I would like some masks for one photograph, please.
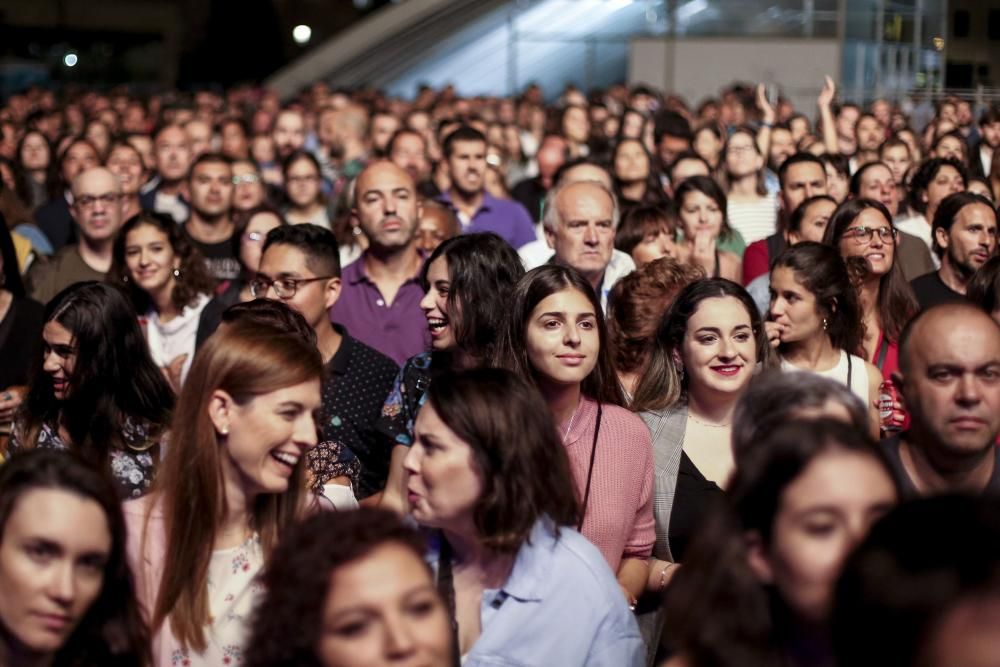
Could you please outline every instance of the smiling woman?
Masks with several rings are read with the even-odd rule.
[[[116,238],[113,249],[113,261],[107,280],[126,289],[136,310],[144,319],[144,330],[153,359],[165,372],[166,377],[176,391],[183,382],[191,366],[202,312],[209,302],[214,284],[207,272],[202,256],[172,219],[165,215],[151,212],[142,212],[125,223]]]
[[[25,401],[16,417],[9,447],[10,452],[39,448],[68,449],[94,465],[112,470],[122,497],[137,497],[147,492],[156,471],[160,442],[164,435],[174,399],[165,380],[150,358],[135,314],[121,293],[110,285],[92,282],[75,284],[59,294],[46,306],[41,345]]]
[[[666,587],[674,565],[683,560],[692,536],[702,524],[708,508],[728,482],[734,466],[729,436],[736,404],[748,387],[758,363],[767,362],[767,348],[761,319],[750,297],[742,287],[725,279],[707,279],[688,284],[678,295],[659,326],[647,366],[637,385],[633,406],[654,435],[653,448],[656,474],[654,488],[654,515],[656,523],[656,540],[647,588],[657,593]]]
[[[154,665],[164,667],[182,659],[189,665],[218,665],[242,651],[247,616],[262,592],[255,578],[275,544],[303,512],[313,505],[305,491],[305,454],[318,443],[314,415],[320,404],[320,380],[322,366],[318,351],[300,338],[261,322],[235,321],[214,333],[199,353],[178,403],[172,441],[158,484],[149,497],[124,505],[129,529],[129,559],[136,576],[138,593],[154,632]]]
[[[518,283],[501,349],[502,364],[539,388],[560,431],[583,514],[577,529],[600,549],[627,597],[633,604],[645,587],[648,571],[646,562],[654,542],[652,511],[653,458],[649,432],[639,418],[624,409],[624,397],[614,370],[603,313],[594,289],[580,273],[572,268],[550,264],[529,271]]]

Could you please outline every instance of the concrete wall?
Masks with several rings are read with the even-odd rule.
[[[708,97],[717,96],[721,88],[735,81],[777,83],[782,95],[790,99],[796,108],[811,116],[815,115],[815,100],[827,74],[839,81],[842,58],[840,44],[834,39],[696,38],[664,39],[641,38],[631,41],[628,78],[630,84],[644,83],[666,91],[680,94],[693,105]]]

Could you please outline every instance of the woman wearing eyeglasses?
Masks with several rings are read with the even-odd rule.
[[[788,248],[775,259],[770,272],[770,315],[766,327],[772,346],[777,348],[782,371],[804,371],[816,373],[847,385],[869,410],[872,436],[878,438],[880,425],[877,401],[882,377],[877,367],[861,358],[864,329],[858,293],[853,284],[851,276],[865,270],[859,258],[849,257],[846,262],[834,248],[819,243],[804,241]]]
[[[124,287],[142,321],[153,360],[163,371],[175,392],[179,389],[193,360],[201,313],[211,299],[213,284],[200,253],[189,242],[172,218],[154,212],[144,212],[126,221],[115,240],[112,265],[107,280]]]
[[[295,151],[285,160],[282,167],[288,206],[284,211],[285,216],[289,223],[294,224],[312,223],[327,229],[332,229],[332,217],[327,207],[326,198],[322,190],[323,180],[319,163],[313,155],[306,151]]]
[[[232,181],[234,186],[233,195],[233,212],[248,211],[266,203],[266,194],[265,187],[256,163],[248,159],[233,160],[232,167]]]
[[[839,250],[842,257],[863,257],[869,269],[857,284],[863,317],[864,335],[863,340],[864,356],[877,366],[887,381],[898,368],[898,339],[906,323],[918,310],[916,299],[897,261],[897,236],[890,213],[882,203],[871,199],[862,198],[849,200],[836,210],[827,227],[824,242]]]

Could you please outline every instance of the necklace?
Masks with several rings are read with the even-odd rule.
[[[573,424],[576,416],[579,410],[580,404],[583,401],[578,401],[578,403],[571,415],[567,428],[562,434],[562,439],[565,441],[572,429]]]
[[[688,416],[690,419],[699,424],[707,427],[716,428],[727,428],[733,425],[731,421],[727,423],[718,424],[704,421],[696,417],[693,413],[689,411]]]

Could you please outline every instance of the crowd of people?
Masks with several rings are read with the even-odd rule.
[[[640,85],[584,93],[570,86],[551,104],[534,85],[513,98],[461,97],[453,89],[423,89],[410,101],[317,83],[288,101],[255,87],[135,97],[126,90],[24,91],[0,105],[0,666],[363,666],[810,667],[995,665],[1000,654],[1000,264],[996,200],[1000,199],[1000,110],[953,97],[914,109],[879,98],[864,106],[841,100],[828,78],[813,109],[798,109],[759,86],[735,84],[697,105]]]

